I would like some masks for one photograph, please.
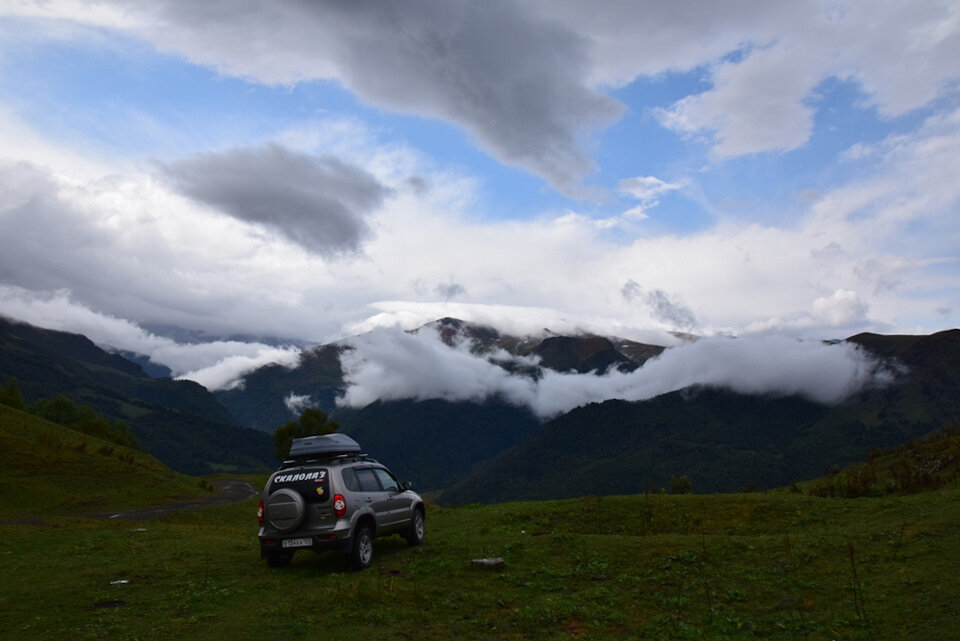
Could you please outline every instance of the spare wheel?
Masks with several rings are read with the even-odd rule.
[[[305,512],[305,504],[301,495],[293,490],[284,488],[276,491],[269,498],[265,507],[265,517],[268,524],[279,532],[288,532],[293,530],[302,522]]]

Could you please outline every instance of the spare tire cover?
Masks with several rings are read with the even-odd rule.
[[[296,492],[290,489],[280,489],[270,496],[265,507],[265,516],[269,525],[280,532],[288,532],[293,530],[302,522],[305,512],[305,504],[303,498]]]

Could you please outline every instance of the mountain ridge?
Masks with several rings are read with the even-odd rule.
[[[527,410],[496,396],[479,403],[439,400],[377,402],[362,408],[337,407],[336,399],[345,389],[341,355],[352,348],[346,340],[304,351],[298,367],[266,366],[249,373],[243,386],[213,394],[193,382],[150,378],[139,365],[104,351],[84,337],[4,321],[0,323],[0,377],[16,376],[28,400],[62,393],[110,417],[127,421],[146,450],[180,471],[203,473],[215,469],[264,469],[272,465],[269,432],[295,415],[296,408],[311,405],[326,410],[374,456],[379,456],[423,490],[440,493],[441,500],[452,503],[644,491],[648,485],[663,487],[675,476],[689,476],[695,491],[736,491],[745,487],[766,488],[818,476],[831,466],[860,460],[871,447],[891,447],[949,424],[960,415],[960,330],[948,330],[927,336],[859,334],[846,340],[875,357],[893,363],[894,382],[884,388],[868,387],[832,407],[794,396],[749,395],[703,386],[690,387],[637,402],[612,400],[584,405],[542,424]],[[562,336],[548,332],[536,337],[509,336],[489,327],[446,318],[427,325],[447,344],[482,355],[503,352],[516,358],[506,371],[536,380],[548,371],[567,373],[629,372],[669,348],[592,335]]]

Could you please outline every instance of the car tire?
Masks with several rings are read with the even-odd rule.
[[[289,565],[293,556],[293,552],[287,551],[289,552],[279,552],[270,554],[267,558],[267,562],[270,567],[279,568]]]
[[[424,514],[422,510],[418,508],[414,510],[413,516],[409,525],[405,536],[407,541],[410,546],[419,546],[423,541],[425,529],[424,522]]]
[[[373,556],[373,532],[369,526],[364,525],[359,527],[355,532],[352,538],[350,557],[349,559],[351,568],[358,571],[367,568],[371,564]]]

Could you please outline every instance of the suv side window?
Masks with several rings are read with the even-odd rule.
[[[360,484],[354,471],[352,468],[347,468],[342,470],[342,476],[346,489],[353,492],[357,492],[360,491]]]
[[[360,486],[360,491],[369,492],[378,492],[382,490],[372,470],[368,468],[355,468],[355,473]]]
[[[384,491],[397,492],[399,491],[399,483],[394,479],[390,473],[383,469],[379,468],[374,468],[374,472],[377,476]]]

